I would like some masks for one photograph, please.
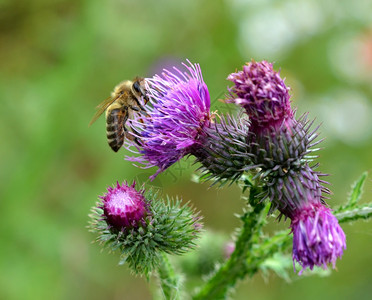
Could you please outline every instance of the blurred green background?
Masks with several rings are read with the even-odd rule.
[[[224,111],[230,108],[215,100],[226,91],[226,76],[251,59],[272,61],[292,88],[292,101],[300,113],[309,111],[311,117],[322,123],[321,136],[326,138],[320,155],[321,171],[332,174],[329,178],[334,195],[329,202],[332,207],[345,201],[351,183],[372,166],[372,0],[343,0],[187,1],[139,1],[111,0],[107,1],[37,0],[30,1],[0,0],[0,132],[2,141],[0,151],[1,168],[0,177],[0,299],[150,299],[154,283],[148,285],[145,279],[131,277],[126,267],[117,266],[118,256],[101,252],[98,244],[90,244],[94,237],[86,228],[90,207],[94,205],[98,195],[117,180],[146,180],[153,170],[139,170],[124,160],[125,150],[115,153],[106,144],[104,117],[88,128],[95,106],[107,97],[117,83],[137,75],[151,76],[160,66],[189,59],[200,64],[213,101],[213,109]],[[274,275],[263,278],[261,274],[240,284],[235,295],[235,299],[369,299],[372,292],[372,223],[362,221],[342,226],[347,234],[348,249],[330,277],[299,277],[291,273],[292,283],[288,283]],[[151,183],[171,195],[179,195],[192,202],[203,213],[206,227],[227,235],[239,224],[233,214],[241,212],[242,202],[236,187],[217,190],[206,184],[196,184],[189,179],[196,168],[188,160],[176,165]],[[369,178],[365,188],[364,199],[372,200],[372,184]],[[271,228],[285,228],[289,222],[278,224],[272,219]]]

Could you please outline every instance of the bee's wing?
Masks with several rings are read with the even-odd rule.
[[[113,97],[108,97],[101,103],[96,107],[96,112],[89,124],[90,127],[100,116],[116,99]]]

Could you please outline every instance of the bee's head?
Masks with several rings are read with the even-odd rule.
[[[133,81],[132,90],[133,94],[134,94],[139,97],[145,96],[146,92],[145,91],[145,81],[144,79],[140,77],[136,77]]]
[[[146,103],[148,100],[146,94],[145,86],[145,82],[144,78],[136,77],[133,82],[132,89],[133,94],[138,98],[144,97],[142,98],[145,99]]]

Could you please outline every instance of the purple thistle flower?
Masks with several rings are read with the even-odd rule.
[[[332,263],[334,269],[337,258],[342,256],[344,248],[346,250],[346,242],[345,235],[336,218],[332,215],[331,210],[325,205],[323,193],[329,194],[331,192],[321,184],[326,182],[318,177],[324,175],[311,169],[307,164],[296,170],[291,170],[283,176],[274,176],[268,179],[267,185],[268,195],[272,203],[271,211],[276,208],[279,210],[282,215],[291,219],[291,228],[293,235],[293,248],[292,252],[293,262],[297,261],[304,269],[308,267],[312,270],[314,265],[326,268],[328,263]]]
[[[344,249],[346,249],[346,240],[345,235],[336,218],[331,212],[331,209],[319,203],[309,203],[304,207],[297,211],[297,215],[293,218],[290,226],[293,234],[293,261],[297,261],[302,266],[303,270],[300,271],[300,275],[304,269],[308,267],[312,270],[314,265],[326,268],[328,263],[332,263],[334,269],[337,258],[341,258]]]
[[[159,168],[153,178],[186,155],[195,147],[202,143],[202,138],[205,134],[204,129],[209,127],[211,122],[210,107],[210,98],[207,86],[204,82],[199,64],[193,64],[188,60],[189,65],[183,64],[187,71],[183,72],[174,67],[175,72],[164,70],[163,74],[146,79],[147,91],[151,104],[146,106],[148,116],[139,118],[132,123],[136,126],[137,136],[141,141],[141,146],[130,143],[129,147],[134,145],[142,156],[136,157],[127,157],[129,160],[141,163],[146,167],[151,167],[156,166]]]
[[[251,129],[255,128],[255,131],[260,131],[261,129],[273,127],[276,128],[281,125],[284,121],[292,119],[294,114],[290,106],[289,95],[289,89],[280,77],[279,72],[274,72],[272,64],[265,61],[259,62],[252,61],[243,66],[243,70],[229,75],[227,79],[233,82],[234,86],[230,88],[231,99],[227,101],[243,106],[252,122]]]
[[[108,225],[109,225],[118,230],[129,228],[137,227],[141,221],[143,221],[147,214],[148,204],[143,194],[144,190],[137,191],[135,188],[135,181],[130,187],[126,182],[121,185],[118,182],[115,188],[109,187],[108,186],[106,195],[100,197],[103,201],[103,215]]]

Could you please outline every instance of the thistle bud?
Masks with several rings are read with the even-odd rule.
[[[206,179],[213,179],[217,182],[221,181],[221,183],[228,181],[233,182],[240,178],[246,169],[248,165],[251,165],[251,158],[248,152],[247,140],[249,125],[248,121],[244,119],[238,119],[228,115],[226,118],[221,118],[219,123],[213,123],[207,131],[202,143],[196,147],[192,148],[191,154],[195,156],[197,162],[201,163],[202,178]]]
[[[181,205],[180,200],[172,200],[162,201],[157,194],[143,189],[137,190],[134,182],[131,186],[124,182],[122,185],[118,184],[113,188],[109,187],[107,193],[101,197],[101,201],[92,209],[90,227],[91,231],[98,234],[97,241],[112,251],[120,250],[121,256],[120,264],[127,263],[134,273],[147,276],[159,263],[161,253],[182,254],[193,248],[202,228],[198,214],[187,205]]]
[[[121,185],[117,182],[116,188],[108,187],[107,192],[104,196],[99,197],[103,200],[103,215],[109,225],[118,230],[122,230],[129,229],[133,227],[137,227],[140,222],[143,221],[147,213],[148,204],[143,195],[143,190],[138,192],[135,188],[135,181],[130,187],[126,182]]]

